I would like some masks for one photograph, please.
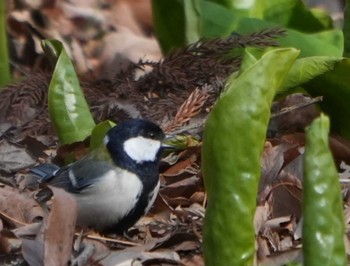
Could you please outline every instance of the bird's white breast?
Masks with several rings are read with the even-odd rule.
[[[117,171],[113,170],[109,171],[101,178],[99,182],[88,188],[89,191],[77,195],[77,198],[79,209],[78,223],[82,225],[91,226],[98,224],[102,226],[111,222],[115,222],[128,213],[134,206],[142,190],[142,183],[136,175],[124,169],[118,169]],[[94,198],[90,196],[94,194]]]
[[[123,146],[124,150],[128,155],[129,157],[138,163],[141,163],[147,161],[155,161],[156,157],[157,154],[161,146],[161,142],[158,140],[150,139],[140,136],[132,138],[131,138],[125,141]]]

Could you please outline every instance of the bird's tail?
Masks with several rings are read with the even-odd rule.
[[[39,177],[39,182],[43,183],[46,182],[53,177],[54,177],[57,172],[60,168],[57,165],[46,163],[34,167],[30,169],[30,172],[35,175]]]

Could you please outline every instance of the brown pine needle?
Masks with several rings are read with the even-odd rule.
[[[185,123],[189,121],[192,117],[196,116],[202,109],[202,108],[209,96],[207,90],[203,89],[196,88],[189,96],[185,101],[180,107],[177,112],[174,118],[169,124],[165,126],[164,131],[166,132],[170,132],[177,128],[181,126]]]

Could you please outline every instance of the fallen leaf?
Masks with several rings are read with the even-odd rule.
[[[145,244],[140,246],[127,248],[121,251],[115,251],[110,253],[107,257],[100,261],[101,264],[105,266],[124,265],[133,265],[130,263],[138,259],[142,261],[152,258],[159,258],[175,260],[180,260],[180,259],[177,253],[171,250],[164,250],[164,252],[147,252],[162,243],[168,240],[170,236],[166,235],[166,236],[161,238],[150,241]]]
[[[17,237],[21,239],[24,238],[34,238],[39,232],[42,224],[40,223],[31,223],[33,224],[28,224],[17,228],[11,231],[17,236],[15,237]]]
[[[35,164],[35,160],[29,155],[25,148],[8,142],[8,141],[4,139],[0,141],[0,169],[6,172],[10,173],[22,169],[29,167]]]
[[[41,220],[44,216],[44,212],[36,201],[27,194],[21,194],[15,189],[9,187],[0,188],[0,215],[2,213],[7,216],[6,218],[8,222],[9,222],[15,226],[19,226],[24,224],[31,223],[38,219]]]
[[[44,218],[43,223],[39,237],[44,240],[44,256],[43,261],[45,265],[66,265],[70,258],[72,250],[72,246],[77,216],[77,204],[73,196],[62,189],[49,186],[54,195],[51,212],[50,212],[49,216]]]
[[[265,202],[264,206],[257,206],[256,211],[255,209],[254,222],[255,233],[257,236],[260,230],[266,222],[270,213],[269,204]]]
[[[181,261],[184,265],[189,266],[204,266],[204,260],[202,256],[200,255],[195,255],[188,258],[188,257],[183,258]]]
[[[278,266],[287,264],[293,262],[297,262],[302,263],[302,253],[301,249],[292,249],[281,253],[269,256],[258,262],[258,266]]]

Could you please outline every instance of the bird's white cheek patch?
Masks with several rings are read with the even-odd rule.
[[[124,142],[124,149],[128,156],[134,160],[138,163],[141,163],[145,161],[154,161],[159,150],[161,145],[161,142],[157,140],[150,139],[139,136],[139,137],[132,138]]]

